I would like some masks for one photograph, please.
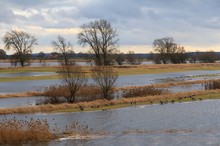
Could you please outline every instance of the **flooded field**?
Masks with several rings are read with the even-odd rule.
[[[39,103],[44,99],[46,98],[44,97],[40,97],[40,96],[38,97],[30,97],[14,98],[4,98],[0,99],[0,108],[11,108],[22,107],[31,106],[35,106]]]
[[[78,139],[75,137],[65,139],[46,143],[39,143],[33,144],[38,146],[45,145],[89,145],[104,146],[119,145],[123,146],[144,145],[158,145],[162,146],[167,144],[172,145],[217,145],[220,141],[220,126],[219,122],[220,112],[220,100],[208,100],[206,101],[201,101],[160,105],[154,105],[138,106],[120,109],[90,112],[72,113],[47,114],[13,115],[1,116],[0,119],[5,118],[12,118],[15,116],[19,119],[37,118],[42,119],[47,119],[51,129],[59,128],[61,132],[64,127],[74,121],[81,123],[85,122],[92,128],[94,132],[108,133],[106,135],[90,136],[90,138]]]
[[[53,62],[33,62],[29,65],[32,67],[36,67],[49,66],[59,66],[60,64],[59,62],[55,61]],[[93,66],[96,64],[92,63],[92,64],[88,62],[84,62],[86,61],[82,62],[78,61],[74,63],[76,63],[76,65],[85,66],[89,66],[93,65]],[[0,62],[0,67],[5,67],[3,68],[8,67],[13,67],[10,62]],[[154,64],[154,62],[150,61],[143,61],[141,64],[145,65],[150,64]]]
[[[45,76],[54,75],[57,73],[51,72],[17,72],[15,73],[0,73],[0,77],[19,77],[34,76]]]
[[[181,103],[177,102],[160,105],[160,104],[133,106],[125,108],[110,110],[103,110],[87,112],[80,112],[74,113],[70,112],[58,113],[15,114],[1,115],[0,120],[12,118],[29,120],[32,118],[46,120],[48,121],[51,132],[55,134],[60,134],[69,126],[74,122],[88,125],[92,130],[84,136],[73,136],[69,135],[53,141],[27,144],[23,145],[28,146],[32,145],[39,146],[82,145],[108,146],[117,145],[123,146],[144,145],[156,145],[163,146],[168,144],[171,145],[215,145],[220,143],[220,126],[219,122],[220,112],[220,100],[196,100],[198,101]],[[189,71],[173,73],[150,74],[134,75],[120,76],[116,82],[116,87],[136,86],[149,85],[159,83],[181,82],[214,79],[218,79],[220,75],[220,71],[216,70],[205,71],[204,69],[199,71]],[[27,80],[29,81],[7,82],[0,82],[0,94],[15,93],[33,91],[42,91],[44,87],[61,84],[62,80]],[[40,102],[46,98],[44,97],[21,97],[19,98],[4,98],[0,99],[0,109],[5,108],[13,108],[20,107],[35,106]],[[167,89],[174,93],[199,90],[204,90],[203,84],[194,84],[192,85],[181,85],[168,87]],[[56,73],[48,72],[20,72],[10,74],[4,73],[0,74],[0,77],[11,77],[38,76],[53,75]],[[93,83],[92,79],[89,79],[89,83]]]
[[[125,76],[120,76],[116,82],[116,86],[118,87],[133,86],[137,86],[148,85],[158,83],[166,83],[171,82],[190,81],[203,80],[214,79],[218,79],[220,74],[220,71],[214,71],[216,70],[210,71],[204,71],[200,70],[202,71],[191,71],[172,73],[152,74],[133,75]],[[44,86],[45,87],[52,85],[60,84],[62,80],[29,80],[29,81],[9,82],[0,82],[0,94],[10,93],[23,92],[32,91],[36,91],[40,87]],[[46,75],[44,74],[50,75],[50,73],[26,73],[30,75]],[[16,73],[14,74],[10,74],[8,75],[15,76],[19,76],[20,73]],[[90,83],[94,82],[90,79],[89,80],[89,84]]]

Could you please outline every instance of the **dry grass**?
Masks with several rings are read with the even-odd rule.
[[[24,107],[12,108],[0,109],[0,115],[10,114],[21,113],[30,113],[47,112],[64,111],[68,111],[75,112],[85,110],[83,111],[90,110],[95,110],[100,109],[111,108],[112,105],[116,108],[123,107],[123,105],[129,106],[131,103],[142,104],[153,103],[162,101],[167,100],[177,100],[177,99],[189,96],[209,95],[210,94],[219,94],[220,90],[206,90],[204,91],[197,91],[180,93],[163,95],[148,96],[142,97],[127,98],[123,98],[119,100],[114,100],[110,101],[102,99],[88,102],[82,102],[71,104],[66,103],[62,104],[54,105],[49,104],[47,105],[42,105],[31,107]]]
[[[47,141],[55,138],[54,137],[51,133],[50,133],[48,124],[46,120],[38,120],[30,119],[30,121],[26,120],[18,120],[14,118],[10,120],[4,119],[0,122],[0,144],[13,144],[24,143],[40,141]]]
[[[42,93],[38,92],[22,92],[20,93],[5,94],[1,94],[0,97],[1,98],[18,98],[27,97],[38,96],[42,96]]]

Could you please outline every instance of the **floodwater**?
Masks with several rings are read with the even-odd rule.
[[[117,81],[116,81],[115,85],[119,87],[126,86],[135,86],[148,85],[158,83],[176,82],[185,81],[205,80],[210,79],[214,79],[219,78],[220,72],[220,71],[216,70],[210,71],[206,71],[200,70],[202,71],[190,71],[174,73],[151,74],[136,75],[122,76],[118,77]],[[32,91],[36,91],[37,87],[43,86],[46,87],[53,85],[60,84],[62,80],[29,80],[29,81],[9,82],[1,82],[0,85],[0,94],[9,93],[23,92]],[[90,79],[89,80],[89,84],[90,83],[94,82]],[[207,76],[209,75],[214,75],[212,76]]]
[[[60,64],[59,62],[55,61],[53,62],[34,62],[29,65],[32,67],[36,67],[51,66],[59,66]],[[78,65],[83,66],[89,66],[93,65],[93,66],[95,65],[87,62],[81,62],[77,61],[79,62],[74,62]],[[0,67],[13,67],[10,62],[0,62]],[[143,64],[145,65],[150,64],[154,64],[154,62],[150,61],[145,61],[140,64]]]
[[[45,97],[38,96],[40,97],[23,97],[19,98],[21,97],[17,98],[4,98],[0,99],[0,109],[3,108],[12,108],[21,107],[34,106],[41,102],[41,101],[45,99]]]
[[[190,85],[184,85],[176,86],[172,86],[168,88],[172,93],[182,92],[186,92],[200,90],[204,90],[204,86],[201,84],[194,84]]]
[[[208,100],[206,101],[199,101],[182,103],[178,103],[162,105],[155,105],[137,106],[119,109],[103,111],[86,112],[76,113],[45,114],[21,115],[12,115],[0,116],[1,119],[5,118],[9,119],[15,117],[18,119],[32,118],[47,119],[51,129],[56,127],[62,130],[67,125],[74,121],[83,124],[85,121],[89,126],[89,127],[94,129],[91,138],[83,139],[76,139],[72,138],[60,141],[54,141],[43,143],[36,143],[35,146],[41,146],[45,145],[54,146],[72,146],[70,145],[79,146],[110,146],[114,145],[127,146],[133,146],[135,145],[140,146],[144,145],[167,146],[183,146],[187,145],[194,146],[218,145],[220,142],[220,100]],[[96,132],[108,133],[104,135],[92,136]]]
[[[0,77],[24,77],[29,76],[27,77],[34,76],[45,76],[54,75],[57,73],[51,72],[17,72],[15,73],[0,73]]]
[[[61,64],[58,62],[40,62],[42,63],[38,62],[34,62],[29,65],[32,67],[36,67],[51,66],[58,66]],[[0,67],[14,67],[8,62],[0,62]],[[86,62],[76,62],[77,65],[86,66],[88,66],[91,65]]]

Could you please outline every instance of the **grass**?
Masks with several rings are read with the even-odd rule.
[[[14,98],[27,97],[38,96],[42,96],[42,93],[38,92],[22,92],[20,93],[5,94],[0,94],[0,99],[3,98]]]
[[[57,75],[48,75],[46,76],[29,76],[23,77],[25,76],[21,77],[0,77],[0,82],[15,82],[29,80],[46,80],[59,79],[59,76]]]

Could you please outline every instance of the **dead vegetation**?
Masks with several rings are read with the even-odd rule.
[[[211,90],[220,89],[220,80],[213,80],[211,81],[210,81],[203,83],[203,85],[206,91],[207,90]]]
[[[32,118],[29,120],[17,120],[16,118],[8,120],[9,119],[3,119],[0,123],[0,144],[13,144],[24,143],[42,141],[46,141],[54,139],[54,137],[49,130],[49,128],[48,124],[46,120],[35,120]]]

